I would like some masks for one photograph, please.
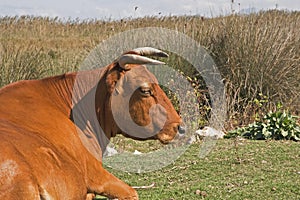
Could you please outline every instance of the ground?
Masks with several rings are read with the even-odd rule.
[[[149,173],[133,174],[135,173],[128,173],[106,167],[110,171],[115,175],[132,186],[148,185],[155,183],[155,187],[148,189],[143,189],[137,190],[141,199],[157,200],[184,199],[267,199],[296,199],[300,199],[300,192],[299,188],[300,182],[300,168],[299,164],[300,158],[300,147],[299,143],[291,141],[258,141],[225,139],[220,139],[217,143],[212,152],[204,158],[199,158],[199,151],[201,142],[191,145],[185,153],[177,160],[172,164],[160,170]]]

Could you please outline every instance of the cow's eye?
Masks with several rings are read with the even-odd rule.
[[[144,96],[148,96],[152,95],[152,92],[150,87],[140,87],[139,89],[141,94]]]

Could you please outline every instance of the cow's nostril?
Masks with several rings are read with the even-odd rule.
[[[178,132],[181,134],[185,134],[186,130],[186,128],[182,126],[179,125],[178,128]]]

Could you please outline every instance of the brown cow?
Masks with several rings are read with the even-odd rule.
[[[111,137],[120,134],[136,139],[157,139],[166,144],[173,139],[177,133],[181,120],[167,97],[159,86],[154,76],[141,64],[162,64],[162,62],[145,57],[149,55],[156,56],[168,56],[163,52],[153,48],[146,47],[132,50],[124,54],[111,64],[104,68],[81,72],[71,73],[39,80],[22,81],[8,85],[0,90],[0,199],[86,199],[88,194],[101,194],[110,198],[127,199],[138,199],[137,192],[132,188],[111,174],[102,167],[102,153]],[[124,101],[128,101],[128,110],[124,109],[123,100],[129,95],[132,97]],[[116,116],[126,119],[124,123],[115,121]],[[128,131],[141,130],[145,132],[132,133]],[[131,130],[130,123],[136,126]]]

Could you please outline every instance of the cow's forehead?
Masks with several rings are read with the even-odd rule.
[[[141,65],[137,65],[133,67],[132,66],[131,70],[127,71],[125,75],[127,82],[129,82],[132,84],[137,84],[139,85],[146,82],[147,83],[158,83],[158,82],[156,78],[146,67],[146,66]]]

